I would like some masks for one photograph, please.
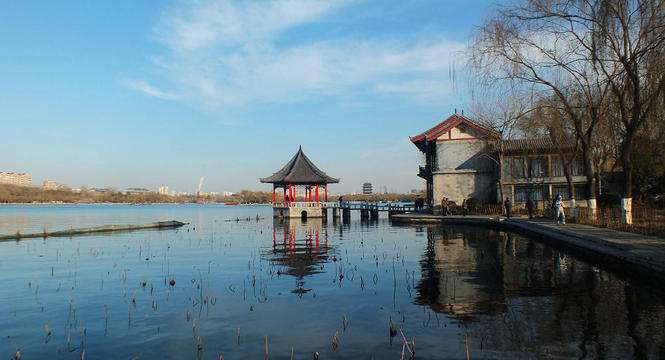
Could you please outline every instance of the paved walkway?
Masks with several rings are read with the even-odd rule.
[[[503,217],[489,216],[443,216],[419,214],[402,214],[393,216],[393,221],[409,223],[433,223],[483,225],[525,234],[531,238],[573,251],[598,264],[628,275],[656,281],[665,284],[665,239],[578,224],[557,225],[553,220],[530,220],[526,218],[515,218],[507,220]]]

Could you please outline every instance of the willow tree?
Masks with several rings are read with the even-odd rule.
[[[595,170],[593,164],[593,151],[595,130],[603,118],[603,111],[607,108],[609,87],[608,78],[617,75],[618,66],[608,66],[602,69],[594,61],[597,52],[594,17],[602,6],[593,1],[549,0],[529,0],[498,9],[496,14],[480,27],[472,47],[472,63],[477,72],[492,85],[519,88],[529,92],[534,99],[556,98],[580,148],[588,190],[588,207],[591,211],[591,216],[595,217],[596,207]]]
[[[620,152],[624,173],[622,208],[622,219],[624,223],[632,224],[633,171],[634,173],[633,154],[640,128],[656,113],[662,104],[665,91],[665,0],[607,0],[599,1],[602,5],[594,18],[594,62],[606,75],[612,97],[612,107],[616,110],[621,136]]]

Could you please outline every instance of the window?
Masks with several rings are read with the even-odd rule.
[[[544,177],[548,176],[547,162],[547,158],[543,157],[539,157],[537,158],[533,158],[529,159],[530,177],[535,178]]]
[[[578,185],[574,185],[575,197],[576,199],[581,200],[588,199],[588,195],[587,186],[586,184],[576,184]]]
[[[521,157],[506,157],[504,167],[504,178],[509,179],[522,179],[526,177],[526,175],[524,163],[524,159]]]
[[[584,174],[584,165],[582,160],[577,158],[573,160],[572,167],[572,175],[575,176],[583,176]]]
[[[554,185],[552,188],[553,194],[551,195],[555,196],[558,194],[560,194],[564,200],[569,200],[570,198],[570,194],[569,189],[567,185]]]
[[[560,156],[556,155],[552,157],[552,176],[555,177],[564,177],[565,175],[563,162]]]
[[[515,202],[526,202],[530,196],[533,201],[541,201],[548,198],[547,187],[540,185],[535,185],[531,186],[517,186],[515,189]]]

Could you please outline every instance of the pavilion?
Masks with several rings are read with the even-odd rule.
[[[273,205],[275,217],[290,218],[319,218],[325,215],[326,202],[328,201],[328,184],[339,183],[339,179],[331,177],[314,165],[312,161],[306,156],[300,147],[298,151],[292,159],[280,170],[268,177],[259,179],[263,183],[269,183],[273,184]],[[283,188],[283,199],[278,202],[276,188]],[[323,188],[324,195],[322,200],[320,196],[320,189]],[[300,197],[298,191],[300,186],[303,191]]]

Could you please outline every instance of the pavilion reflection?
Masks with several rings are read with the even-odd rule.
[[[323,272],[324,266],[334,254],[334,249],[329,243],[328,229],[322,219],[311,219],[304,221],[297,219],[275,219],[273,230],[273,242],[271,251],[263,254],[271,263],[279,267],[278,274],[286,274],[296,278],[296,288],[291,291],[301,296],[312,290],[305,287],[305,278]]]
[[[543,244],[518,236],[486,229],[442,227],[427,229],[427,247],[421,261],[422,278],[417,285],[417,295],[414,301],[465,324],[472,339],[471,347],[489,354],[522,351],[530,354],[536,349],[543,349],[549,356],[588,358],[648,358],[661,356],[665,347],[665,310],[661,294],[647,287],[631,285],[613,275]],[[645,348],[643,344],[658,344],[651,348]]]

